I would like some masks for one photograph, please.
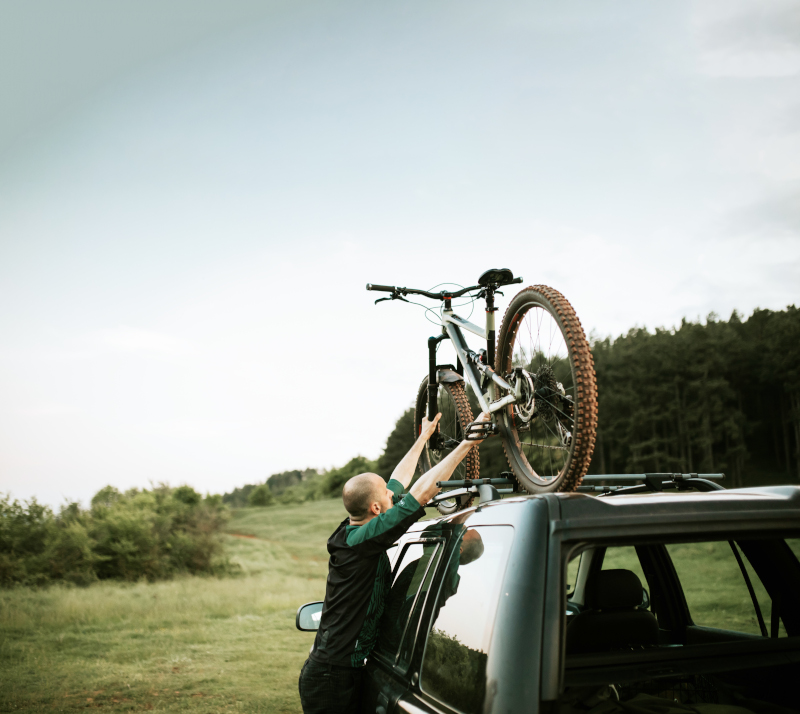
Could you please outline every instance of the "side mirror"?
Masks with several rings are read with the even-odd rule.
[[[319,601],[304,604],[297,610],[296,619],[296,626],[299,631],[318,631],[320,623],[323,602]]]

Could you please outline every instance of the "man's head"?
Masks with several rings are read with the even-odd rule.
[[[484,551],[484,545],[478,531],[474,529],[469,529],[463,536],[460,547],[460,556],[459,561],[460,565],[466,565],[476,560],[481,557]]]
[[[393,506],[392,495],[383,478],[373,473],[363,473],[349,479],[345,484],[343,490],[343,501],[346,509],[353,521],[360,521],[371,518],[385,512]]]

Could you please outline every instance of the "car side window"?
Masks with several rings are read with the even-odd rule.
[[[638,555],[634,546],[621,546],[619,547],[609,547],[606,549],[602,564],[602,570],[621,569],[631,571],[638,577],[643,589],[643,599],[640,609],[650,609],[650,603],[649,594],[647,591],[647,582]]]
[[[431,618],[432,623],[424,652],[420,684],[422,691],[439,701],[465,714],[483,711],[486,669],[497,601],[513,536],[513,528],[509,526],[480,526],[464,529],[455,537],[460,538],[442,574],[441,583]]]
[[[392,584],[385,603],[384,610],[379,626],[379,637],[376,649],[376,654],[395,664],[401,642],[414,612],[418,614],[424,602],[426,593],[432,579],[441,550],[441,541],[434,540],[423,543],[419,542],[408,543],[404,546],[393,572]],[[413,645],[413,636],[410,634],[405,641],[411,640]]]
[[[738,545],[727,541],[682,544],[670,544],[666,546],[682,587],[693,623],[699,626],[762,636],[761,625],[748,586],[739,564],[739,558],[744,565],[756,598],[762,608],[762,616],[770,611],[761,606],[769,601],[766,589]]]

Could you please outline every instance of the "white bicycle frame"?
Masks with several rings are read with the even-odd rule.
[[[466,330],[488,341],[493,341],[495,332],[494,312],[486,310],[486,327],[482,328],[457,315],[452,310],[445,307],[441,314],[443,333],[441,340],[446,335],[452,343],[460,361],[464,368],[464,375],[477,398],[482,412],[493,413],[518,400],[521,395],[515,393],[515,389],[504,379],[495,373],[491,366],[482,362],[481,356],[468,348],[462,330]],[[481,386],[480,373],[489,379],[488,390],[485,394]],[[512,393],[495,400],[497,386]]]

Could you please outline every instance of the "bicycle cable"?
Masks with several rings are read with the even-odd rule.
[[[432,307],[416,302],[405,297],[403,300],[409,304],[421,307],[424,311],[425,318],[434,325],[441,327],[442,323],[439,313],[436,312],[437,306]],[[471,306],[470,312],[466,319],[470,318],[474,311],[474,304],[478,298],[475,296],[467,296],[469,299],[451,306],[457,308],[463,307],[467,305]],[[464,286],[456,283],[443,282],[433,286],[427,292],[431,292],[436,288],[445,285],[453,285],[462,290]],[[428,314],[429,312],[435,315],[437,319],[432,319]]]
[[[425,318],[430,322],[438,326],[442,324],[436,307],[427,307],[423,305],[425,312]],[[459,308],[468,305],[471,307],[470,312],[465,319],[469,319],[474,311],[474,304],[477,300],[477,296],[466,296],[469,298],[463,302],[454,304],[451,306],[454,308]],[[437,288],[447,285],[448,286],[455,286],[459,289],[463,289],[464,286],[456,283],[448,282],[444,282],[437,284],[428,289],[428,292],[432,292]],[[438,319],[434,320],[429,317],[428,312],[434,313]]]

